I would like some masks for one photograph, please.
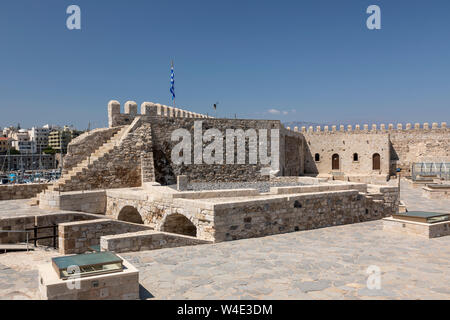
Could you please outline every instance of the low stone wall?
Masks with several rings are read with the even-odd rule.
[[[82,221],[97,219],[99,218],[99,216],[82,213],[54,213],[50,214],[44,214],[33,216],[25,216],[5,218],[0,218],[0,230],[26,231],[24,230],[36,226],[49,226],[65,222]],[[8,244],[22,242],[26,242],[26,233],[7,232],[0,232],[0,244]],[[51,236],[53,231],[50,229],[42,229],[38,231],[38,236]],[[51,245],[53,241],[52,239],[44,239],[37,242],[40,245]],[[33,237],[33,232],[29,231],[29,238]]]
[[[252,196],[259,195],[259,190],[248,188],[250,189],[225,189],[206,191],[190,191],[173,193],[171,198],[196,199],[203,199],[220,197],[224,198],[225,197],[233,197]]]
[[[6,185],[0,185],[0,201],[5,200],[10,200],[27,199],[35,197],[38,194],[48,187],[51,184],[10,184]]]
[[[216,204],[214,210],[215,242],[249,238],[296,231],[307,230],[324,227],[354,223],[379,219],[392,214],[390,204],[386,209],[383,200],[373,200],[355,190],[335,191],[316,193],[310,193],[287,196],[282,196],[263,199]]]
[[[315,185],[307,186],[296,186],[278,187],[274,187],[270,188],[270,194],[284,194],[305,193],[323,192],[330,191],[356,190],[360,192],[367,192],[367,184],[342,184],[330,183],[328,184]]]
[[[270,181],[273,182],[295,183],[302,183],[306,185],[314,185],[319,184],[323,182],[326,182],[328,180],[325,178],[320,178],[305,176],[278,176],[276,177],[270,177]]]
[[[60,210],[77,211],[98,214],[104,214],[106,209],[106,193],[103,189],[98,191],[86,191],[68,192],[59,194],[58,192],[51,192],[41,193],[39,196],[39,208],[47,210]]]
[[[117,253],[124,252],[152,250],[177,247],[211,243],[210,241],[201,240],[197,238],[193,237],[170,233],[154,231],[144,231],[139,232],[115,235],[103,236],[100,239],[101,251],[113,251]]]
[[[98,219],[86,222],[72,222],[59,224],[59,252],[62,254],[77,254],[86,252],[90,246],[100,245],[100,236],[120,234],[139,231],[150,230],[148,226],[141,225],[106,219]]]

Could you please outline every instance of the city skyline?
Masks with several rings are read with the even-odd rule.
[[[170,105],[170,61],[174,59],[176,102],[179,107],[214,116],[271,119],[320,123],[416,123],[449,121],[450,96],[449,63],[450,46],[445,36],[450,27],[446,14],[450,6],[448,2],[436,0],[433,6],[412,1],[348,1],[344,3],[325,1],[311,1],[271,3],[249,1],[244,3],[233,1],[222,3],[201,1],[188,4],[178,1],[171,4],[160,2],[100,2],[76,1],[81,9],[81,30],[68,30],[66,25],[68,1],[48,1],[44,4],[22,0],[0,4],[0,38],[7,49],[0,52],[0,58],[3,62],[0,95],[0,128],[20,123],[24,127],[41,126],[48,123],[60,125],[69,123],[80,129],[104,127],[108,124],[103,112],[109,100],[145,102],[150,101]],[[366,27],[367,7],[373,4],[381,7],[381,30],[370,30]],[[217,115],[212,106],[218,101]]]

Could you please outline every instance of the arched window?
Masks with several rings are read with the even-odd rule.
[[[373,156],[373,170],[380,170],[381,167],[380,162],[380,155],[377,153],[376,152]]]
[[[340,165],[339,156],[338,154],[333,154],[332,159],[332,170],[338,170],[340,169]]]
[[[355,162],[359,161],[359,157],[357,153],[354,153],[353,156],[353,161]]]
[[[317,153],[315,155],[315,161],[318,162],[320,161],[320,155],[321,154]]]

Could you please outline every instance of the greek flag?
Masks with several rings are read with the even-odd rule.
[[[171,84],[170,91],[172,95],[172,100],[176,99],[175,98],[174,80],[174,70],[173,63],[172,61],[171,70],[171,77],[170,82]]]

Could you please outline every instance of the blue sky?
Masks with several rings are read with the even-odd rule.
[[[214,114],[212,104],[219,101],[218,116],[279,119],[283,121],[340,122],[431,122],[450,121],[450,0],[398,0],[392,1],[340,0],[277,1],[229,0],[156,1],[142,0],[70,0],[1,0],[0,5],[0,127],[20,123],[22,127],[47,124],[72,124],[83,130],[90,120],[93,127],[107,126],[107,102],[113,98],[123,103],[128,100],[157,102],[170,105],[169,83],[171,58],[175,60],[175,85],[177,105],[197,112]],[[66,9],[72,3],[81,7],[82,31],[66,29]],[[374,3],[381,7],[382,30],[367,30],[367,7]]]

